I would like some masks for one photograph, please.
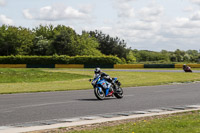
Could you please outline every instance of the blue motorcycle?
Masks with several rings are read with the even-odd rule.
[[[102,100],[106,97],[110,97],[112,96],[113,98],[113,94],[116,98],[120,99],[123,98],[123,89],[119,86],[121,86],[121,83],[116,79],[118,78],[112,78],[112,84],[108,82],[99,75],[96,75],[93,80],[90,79],[89,81],[93,81],[90,83],[92,84],[94,89],[94,93],[97,98],[97,99]]]

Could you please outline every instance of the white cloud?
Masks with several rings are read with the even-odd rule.
[[[106,33],[112,30],[113,30],[113,28],[109,26],[104,26],[97,29],[105,32],[106,32]]]
[[[113,0],[116,2],[120,3],[124,3],[136,1],[137,0]]]
[[[192,16],[186,17],[174,17],[166,16],[164,10],[165,12],[164,7],[157,5],[153,6],[147,6],[135,11],[136,14],[134,18],[124,19],[123,20],[119,19],[117,23],[113,22],[111,28],[103,29],[102,27],[102,31],[112,35],[120,37],[121,39],[125,39],[129,47],[140,49],[146,49],[159,51],[163,49],[171,50],[180,49],[185,49],[183,50],[199,48],[198,43],[200,40],[199,36],[200,32],[200,12],[195,12],[190,15]]]
[[[200,0],[190,0],[191,2],[195,4],[200,5]]]
[[[88,15],[75,9],[71,7],[69,7],[65,9],[64,14],[65,12],[65,17],[67,18],[71,18],[74,19],[72,18],[77,19],[87,18],[88,16]]]
[[[79,11],[83,13],[87,13],[85,14],[90,13],[93,11],[94,7],[93,5],[89,4],[84,4],[86,5],[82,5],[79,7]]]
[[[134,8],[132,7],[130,3],[133,1],[136,1],[134,0],[117,0],[112,2],[114,3],[113,6],[117,11],[117,13],[118,17],[123,18],[131,18],[135,16]]]
[[[33,17],[30,12],[29,9],[25,9],[24,11],[23,9],[23,14],[25,18],[29,19],[33,19]]]
[[[193,12],[194,11],[194,7],[190,6],[186,7],[182,10],[185,12]]]
[[[125,23],[123,22],[119,25],[121,25],[120,27],[127,30],[136,30],[145,32],[152,31],[157,31],[160,27],[159,28],[159,23],[157,22],[150,22],[140,21],[137,21],[133,22],[125,22]]]
[[[138,15],[140,19],[140,20],[145,21],[155,21],[160,18],[162,14],[164,10],[165,9],[161,6],[153,6],[149,7],[145,7],[141,9],[138,13]]]
[[[4,15],[0,15],[0,22],[1,24],[12,25],[13,24],[13,20]]]
[[[191,20],[198,21],[200,20],[200,11],[193,13],[192,17],[191,15]]]
[[[0,0],[0,6],[5,6],[6,5],[6,1],[4,0]]]
[[[132,8],[129,4],[125,3],[125,4],[118,5],[118,11],[119,9],[118,13],[118,17],[125,18],[130,18],[135,16],[134,9],[135,8]]]
[[[68,20],[72,20],[77,19],[81,20],[88,19],[90,17],[89,10],[85,11],[76,9],[69,6],[62,6],[54,5],[52,6],[46,6],[39,9],[38,10],[28,9],[23,10],[23,16],[24,14],[25,18],[30,19],[42,20],[51,21]]]
[[[200,31],[200,23],[196,21],[193,21],[189,18],[185,17],[179,18],[181,17],[177,17],[177,18],[166,21],[162,21],[161,26],[157,33],[156,31],[155,37],[152,37],[152,40],[156,40],[156,35],[157,37],[159,36],[161,37],[160,40],[155,43],[156,44],[163,44],[163,46],[161,45],[155,49],[159,49],[162,50],[159,48],[166,49],[170,49],[174,50],[180,48],[185,50],[189,49],[193,49],[197,48],[197,42],[199,42],[200,41],[199,37]],[[193,47],[190,46],[192,45]],[[148,41],[147,39],[146,41]],[[154,45],[153,43],[152,45]]]

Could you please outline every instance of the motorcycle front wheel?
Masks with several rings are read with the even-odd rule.
[[[94,88],[94,93],[97,98],[97,99],[102,100],[105,98],[105,94],[103,90],[100,92],[99,88]]]

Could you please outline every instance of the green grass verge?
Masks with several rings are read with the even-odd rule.
[[[10,83],[31,82],[39,82],[56,81],[72,80],[77,79],[88,78],[90,77],[86,75],[74,74],[66,73],[50,72],[46,72],[39,69],[0,69],[0,83]]]
[[[170,73],[164,72],[131,72],[113,71],[106,71],[106,73],[110,75],[112,77],[118,77],[123,86],[123,87],[127,87],[146,86],[159,85],[166,84],[176,82],[181,82],[196,81],[200,81],[200,73],[184,73],[176,72],[178,73],[168,72]],[[84,70],[66,69],[52,69],[48,71],[60,72],[64,72],[76,74],[89,75],[93,75],[93,71]]]
[[[98,128],[91,130],[73,131],[68,133],[199,133],[200,131],[200,113],[198,112],[199,111],[188,114],[188,113],[180,115],[167,117],[163,118],[157,118],[148,120],[144,120],[137,122],[131,122],[119,125],[117,125],[109,127],[104,127]]]
[[[87,69],[0,69],[0,72],[4,70],[6,74],[0,78],[0,94],[16,93],[31,92],[35,92],[56,91],[76,90],[87,89],[92,89],[91,85],[88,81],[88,79],[93,77],[93,70]],[[125,72],[109,71],[105,73],[107,73],[112,77],[118,77],[118,78],[122,84],[122,87],[149,86],[166,84],[174,82],[200,81],[200,73],[177,73],[155,72]],[[12,76],[15,76],[15,81],[11,81]],[[18,75],[22,75],[25,74],[29,76],[20,76]],[[40,78],[37,76],[41,74]],[[17,73],[22,73],[20,74],[15,74]],[[20,77],[24,77],[20,79]],[[8,82],[13,82],[11,83]]]

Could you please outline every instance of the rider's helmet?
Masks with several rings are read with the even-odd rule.
[[[187,66],[185,63],[183,66],[184,71],[185,69],[186,71]]]
[[[101,71],[101,69],[97,67],[94,71],[95,74],[99,74]]]

